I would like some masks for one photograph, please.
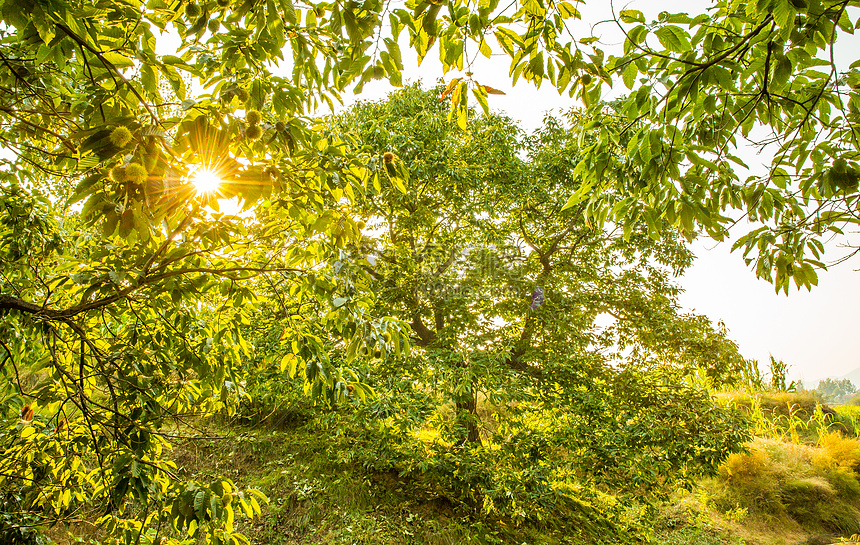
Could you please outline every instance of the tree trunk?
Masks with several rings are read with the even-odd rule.
[[[478,424],[477,403],[477,391],[473,386],[468,392],[453,396],[456,408],[456,416],[457,424],[465,427],[466,433],[457,444],[463,445],[468,444],[480,443],[480,432]],[[466,362],[461,362],[458,366],[465,369],[470,365]]]
[[[459,394],[453,393],[452,398],[456,406],[455,425],[465,427],[466,433],[457,441],[459,445],[480,443],[480,429],[478,424],[477,405],[477,391],[471,383],[468,392]],[[438,337],[445,327],[445,318],[438,306],[434,308],[433,314],[436,330],[432,332],[423,322],[419,312],[416,312],[410,325],[417,336],[419,346],[428,346],[437,341]],[[468,373],[469,362],[462,359],[455,365],[464,372]],[[444,346],[454,354],[455,348],[449,343]]]

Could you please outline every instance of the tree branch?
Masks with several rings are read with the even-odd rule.
[[[0,311],[9,310],[14,310],[51,319],[65,322],[69,319],[79,314],[104,307],[127,297],[135,292],[165,279],[188,274],[210,274],[229,277],[233,273],[249,273],[260,274],[274,272],[306,272],[302,269],[288,268],[271,268],[235,267],[229,269],[207,268],[191,268],[175,270],[141,279],[137,284],[127,287],[110,296],[87,303],[83,303],[75,306],[60,310],[45,307],[8,295],[0,295]]]

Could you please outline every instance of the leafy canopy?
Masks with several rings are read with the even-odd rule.
[[[703,14],[663,13],[650,23],[641,11],[627,8],[616,14],[615,23],[624,36],[621,50],[603,50],[598,36],[576,35],[569,28],[581,14],[573,3],[542,0],[517,1],[500,10],[497,2],[453,2],[444,7],[426,0],[409,3],[414,11],[394,11],[409,24],[411,43],[422,58],[436,42],[445,69],[462,69],[463,52],[478,51],[488,57],[497,52],[509,56],[512,81],[523,79],[538,85],[549,84],[579,100],[585,114],[578,130],[595,137],[574,171],[582,185],[569,199],[569,206],[589,202],[588,216],[599,225],[608,220],[626,225],[647,223],[652,232],[659,232],[662,219],[692,235],[698,229],[722,240],[734,224],[748,221],[752,230],[734,242],[759,275],[787,293],[790,282],[809,288],[817,282],[816,268],[823,268],[824,241],[834,235],[850,245],[848,257],[857,252],[850,238],[840,236],[857,225],[858,183],[860,179],[860,94],[860,59],[845,38],[854,34],[857,1],[807,0],[716,1]],[[451,80],[452,109],[462,126],[468,89],[485,109],[491,88],[468,77]],[[769,159],[765,170],[749,169],[738,151],[748,142],[760,148]],[[611,89],[630,91],[608,107],[600,98]],[[615,198],[611,188],[626,184],[633,189]]]
[[[651,490],[709,473],[746,438],[744,425],[689,382],[703,375],[720,384],[738,376],[744,363],[733,344],[704,317],[679,313],[674,279],[691,263],[692,255],[680,235],[668,226],[655,241],[644,225],[627,232],[620,226],[597,230],[586,218],[587,203],[565,208],[565,197],[579,187],[571,173],[587,144],[550,117],[534,135],[526,136],[506,117],[469,115],[466,133],[447,121],[442,86],[428,92],[411,85],[380,102],[359,104],[331,121],[345,135],[353,135],[373,170],[350,208],[350,214],[366,222],[366,237],[346,247],[348,263],[369,275],[367,288],[376,294],[371,312],[408,322],[416,349],[399,357],[378,349],[362,367],[383,399],[399,397],[397,410],[372,419],[374,427],[394,420],[392,433],[402,444],[428,430],[440,429],[438,439],[415,446],[423,466],[452,496],[492,515],[540,520],[553,496],[578,498],[578,483],[599,483],[620,490]],[[342,351],[345,362],[360,361],[366,329],[344,329]],[[453,458],[477,472],[471,476],[451,476]],[[453,419],[441,417],[446,403],[454,410]]]
[[[97,514],[110,540],[151,542],[201,533],[214,542],[239,542],[232,520],[238,504],[249,516],[258,511],[255,493],[240,491],[230,481],[190,482],[178,478],[165,454],[170,442],[164,426],[194,413],[228,408],[243,393],[239,362],[253,357],[255,347],[246,338],[259,308],[283,294],[301,295],[298,307],[283,307],[296,326],[292,356],[302,355],[309,389],[349,392],[358,382],[329,370],[322,334],[355,323],[373,332],[367,344],[388,328],[368,311],[372,303],[338,290],[337,260],[361,230],[350,215],[379,170],[379,158],[363,156],[335,131],[306,116],[312,109],[376,78],[400,84],[402,42],[423,58],[436,46],[445,69],[462,69],[469,54],[502,52],[511,58],[511,78],[550,84],[582,101],[576,164],[562,165],[568,183],[535,212],[521,209],[533,234],[548,234],[541,214],[575,215],[598,233],[617,225],[627,241],[660,243],[673,227],[690,236],[699,227],[719,239],[737,216],[752,219],[755,229],[737,243],[778,289],[815,284],[826,234],[856,225],[858,167],[856,66],[840,72],[835,61],[838,36],[853,33],[853,1],[718,1],[705,16],[663,14],[651,24],[636,10],[619,13],[619,25],[626,31],[623,54],[605,54],[593,36],[569,36],[568,24],[581,15],[573,3],[532,0],[501,6],[497,1],[323,2],[294,3],[289,0],[126,1],[3,0],[0,4],[0,175],[0,291],[3,511],[48,519],[66,519],[81,508]],[[449,84],[451,118],[470,139],[468,93],[484,106],[493,89],[468,75]],[[759,135],[777,151],[766,175],[740,179],[735,151],[743,138]],[[196,194],[188,176],[199,167],[214,170],[224,179],[217,194]],[[632,91],[609,107],[600,102],[601,93],[618,80]],[[235,197],[245,217],[220,212],[218,197]],[[386,178],[401,195],[410,192],[404,172]],[[308,306],[324,321],[307,332],[301,325]],[[652,355],[656,340],[620,331],[645,348]],[[390,349],[402,350],[401,328],[392,327]],[[284,370],[295,370],[299,357],[280,360]],[[427,229],[426,218],[415,218],[411,230]],[[472,324],[471,343],[487,332]],[[394,297],[385,303],[402,313],[404,307]],[[418,316],[428,320],[430,310],[418,305]],[[512,331],[492,332],[508,342]],[[446,311],[463,312],[463,300]],[[436,332],[454,341],[443,325]]]
[[[857,390],[856,386],[848,379],[836,379],[828,378],[820,381],[816,389],[825,399],[832,401],[838,401],[846,395],[855,393]]]
[[[255,353],[248,337],[261,285],[276,285],[278,292],[300,291],[329,306],[332,284],[309,273],[355,228],[329,205],[341,198],[345,180],[363,168],[344,156],[342,143],[328,139],[301,116],[308,107],[332,97],[352,78],[348,69],[366,47],[352,41],[370,33],[371,26],[340,7],[296,10],[289,3],[213,2],[206,5],[126,2],[10,2],[0,4],[0,101],[0,139],[9,153],[3,155],[0,228],[0,360],[2,412],[2,511],[32,518],[0,529],[4,539],[21,532],[22,524],[44,524],[82,515],[98,524],[108,540],[128,543],[174,541],[200,535],[215,543],[239,543],[233,517],[259,515],[263,496],[220,477],[207,483],[183,479],[168,455],[173,437],[198,414],[231,409],[243,394],[241,364]],[[197,168],[212,169],[224,180],[218,194],[196,195],[189,175]],[[238,198],[247,217],[220,213],[217,196]],[[293,58],[293,75],[276,75],[272,69],[287,54]],[[158,54],[158,40],[179,40],[171,54]]]

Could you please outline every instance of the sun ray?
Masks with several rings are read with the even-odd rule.
[[[220,175],[214,170],[204,166],[200,166],[193,171],[190,177],[197,193],[202,194],[216,192],[223,181]]]

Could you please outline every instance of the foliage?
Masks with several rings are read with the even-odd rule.
[[[237,528],[247,534],[253,544],[319,543],[334,544],[364,543],[391,544],[404,542],[450,544],[464,542],[492,544],[501,543],[608,543],[612,526],[602,522],[611,516],[616,523],[641,532],[637,518],[644,514],[627,510],[610,495],[591,491],[594,503],[578,503],[573,511],[560,504],[558,512],[547,508],[544,523],[522,522],[515,524],[509,519],[478,515],[438,494],[424,479],[389,471],[368,471],[357,458],[349,457],[364,440],[349,423],[346,413],[319,406],[312,408],[313,418],[285,429],[210,426],[204,436],[191,438],[178,447],[172,456],[197,477],[221,471],[226,460],[237,480],[267,491],[270,498],[259,521],[237,521]],[[589,533],[581,524],[595,525],[605,533]],[[616,542],[636,541],[635,534],[620,535]],[[387,456],[383,447],[378,458]],[[593,516],[599,508],[601,517]]]
[[[769,364],[771,375],[771,388],[776,391],[792,391],[796,389],[796,385],[794,381],[787,383],[786,377],[789,366],[781,360],[777,360],[771,355]]]
[[[816,390],[826,399],[830,401],[837,401],[849,394],[853,394],[858,389],[853,385],[849,379],[838,379],[826,378],[828,379],[821,380]]]
[[[787,374],[789,366],[781,360],[778,360],[771,355],[769,361],[769,376],[768,378],[762,370],[760,364],[757,360],[749,359],[744,361],[744,365],[741,369],[743,378],[743,383],[748,390],[755,392],[771,391],[776,392],[793,392],[797,390],[798,386],[796,382],[787,383]]]
[[[520,520],[540,520],[556,509],[570,509],[570,500],[591,502],[591,484],[643,493],[710,473],[747,437],[745,423],[730,409],[717,406],[707,393],[683,385],[683,379],[702,370],[719,383],[730,379],[741,359],[735,346],[703,317],[679,314],[672,277],[689,264],[690,256],[682,241],[670,232],[655,241],[640,230],[598,229],[584,221],[581,208],[562,211],[563,195],[577,187],[568,174],[578,155],[578,143],[552,118],[533,137],[523,139],[511,121],[497,116],[470,117],[465,136],[447,122],[442,87],[427,92],[414,85],[375,103],[361,103],[331,121],[345,136],[354,133],[370,163],[376,165],[350,212],[365,221],[368,233],[359,244],[347,246],[351,259],[371,277],[369,288],[377,294],[373,314],[392,316],[410,325],[415,350],[398,358],[382,350],[374,367],[362,372],[381,397],[363,410],[369,428],[384,435],[370,435],[366,463],[377,470],[422,475],[450,499],[480,512]],[[347,361],[355,358],[355,336],[343,344]],[[601,315],[613,318],[607,327],[597,323]]]
[[[721,466],[717,478],[701,480],[693,492],[677,494],[662,509],[657,524],[670,526],[660,534],[671,536],[696,528],[712,531],[727,540],[745,543],[775,543],[786,539],[793,542],[813,541],[812,536],[826,534],[831,537],[823,541],[835,541],[838,534],[847,535],[856,530],[858,509],[857,492],[860,488],[856,472],[850,468],[857,462],[857,439],[848,438],[833,428],[819,427],[811,434],[800,439],[767,430],[778,430],[777,426],[759,425],[756,438],[747,445],[747,452],[731,454]]]
[[[756,436],[743,452],[731,454],[720,467],[716,478],[700,480],[694,492],[675,495],[662,509],[658,524],[672,523],[666,535],[682,534],[692,528],[706,529],[733,540],[749,543],[770,543],[786,539],[799,542],[821,533],[846,535],[856,530],[860,484],[855,468],[860,460],[856,427],[852,425],[850,415],[842,412],[836,413],[821,404],[817,393],[803,391],[769,393],[737,392],[720,396],[730,398],[741,407],[753,399],[750,410]]]
[[[648,24],[640,12],[632,10],[619,14],[625,33],[625,55],[607,58],[598,75],[622,79],[632,93],[615,108],[626,119],[608,124],[602,144],[632,132],[625,164],[643,166],[637,201],[646,203],[643,215],[659,212],[690,231],[697,222],[713,236],[721,238],[733,209],[760,225],[734,243],[756,267],[757,274],[773,282],[777,289],[788,290],[789,280],[807,288],[816,283],[815,267],[820,267],[824,236],[856,223],[858,141],[856,131],[858,103],[856,62],[846,71],[840,72],[834,59],[838,36],[854,33],[848,2],[717,2],[707,15],[662,14],[659,20]],[[748,167],[736,155],[743,138],[770,149],[774,157],[765,174],[742,179],[739,172]],[[602,152],[596,147],[588,164],[597,165]],[[595,186],[610,183],[591,173]],[[598,81],[582,93],[592,92],[603,83]],[[672,190],[671,179],[681,188]]]
[[[302,377],[306,391],[331,404],[370,394],[349,364],[404,355],[412,333],[439,368],[443,387],[459,406],[450,437],[475,441],[477,391],[513,393],[506,401],[575,407],[571,400],[593,401],[604,417],[617,407],[599,404],[632,384],[649,386],[620,409],[628,416],[669,396],[715,428],[716,447],[691,430],[680,452],[663,440],[672,425],[616,427],[622,444],[667,450],[673,472],[691,455],[707,471],[743,434],[727,415],[678,383],[692,364],[728,377],[738,363],[734,347],[700,317],[677,315],[667,271],[684,267],[689,258],[674,229],[689,237],[697,227],[721,238],[733,209],[761,225],[738,243],[777,288],[814,285],[825,232],[856,223],[856,69],[839,75],[831,54],[826,73],[816,70],[821,52],[831,53],[839,33],[852,33],[847,1],[717,3],[709,16],[665,16],[651,25],[633,10],[619,15],[628,32],[623,57],[602,54],[592,37],[564,43],[566,24],[580,13],[567,2],[411,2],[405,8],[378,1],[293,4],[290,0],[217,2],[4,0],[0,3],[0,141],[5,148],[0,175],[0,483],[22,503],[14,511],[45,524],[83,513],[98,520],[108,542],[179,540],[198,533],[213,542],[239,542],[232,525],[236,504],[253,516],[257,495],[221,478],[201,483],[180,478],[164,455],[171,443],[167,426],[195,415],[231,410],[245,394],[243,372],[265,369]],[[589,110],[572,116],[580,138],[552,125],[531,141],[529,170],[512,154],[517,132],[491,116],[476,121],[465,102],[468,89],[482,106],[495,90],[467,76],[448,83],[449,117],[462,133],[434,124],[442,161],[421,164],[416,153],[379,134],[370,155],[334,127],[305,117],[308,111],[376,78],[399,84],[402,65],[399,38],[403,30],[421,59],[437,44],[444,67],[463,69],[469,43],[490,57],[489,35],[512,60],[512,77],[574,90]],[[451,319],[433,330],[440,344],[433,348],[419,325],[431,315],[424,303],[408,308],[402,283],[375,303],[372,289],[381,285],[356,257],[362,229],[352,215],[371,221],[376,201],[394,204],[394,228],[377,255],[395,258],[394,272],[415,265],[416,254],[401,254],[412,232],[427,237],[433,208],[450,199],[449,212],[465,211],[462,233],[443,230],[444,244],[472,236],[480,249],[441,273],[440,280],[464,290],[445,300],[443,310]],[[768,175],[741,182],[730,166],[738,135],[748,136],[758,122],[773,131],[779,148]],[[466,274],[498,261],[498,243],[518,230],[536,257],[483,276]],[[602,86],[619,77],[636,91],[608,108],[597,100]],[[619,341],[632,353],[630,369],[615,370],[599,352]],[[194,193],[191,178],[212,169],[224,180],[217,193]],[[437,177],[451,188],[433,187],[418,215],[406,213],[425,183]],[[622,316],[600,335],[592,325],[602,312]],[[457,154],[480,155],[499,161],[475,170]],[[612,440],[591,467],[609,466],[619,446]],[[495,227],[480,214],[495,214],[492,198],[511,215]],[[221,212],[220,198],[234,198],[244,217]],[[426,263],[403,277],[410,282],[427,276]],[[483,193],[494,176],[513,182]],[[498,283],[531,293],[499,295]],[[655,381],[651,371],[668,365],[671,372]],[[482,315],[506,321],[505,325],[481,323]],[[429,258],[436,267],[447,262],[447,254]],[[539,357],[544,377],[531,376]]]
[[[725,465],[721,467],[719,480],[725,486],[716,492],[715,502],[724,509],[745,506],[751,514],[766,515],[776,518],[789,517],[812,531],[827,531],[849,534],[857,531],[856,517],[858,510],[856,491],[860,485],[849,464],[857,463],[857,452],[851,453],[844,446],[849,443],[856,449],[856,440],[847,440],[835,433],[823,433],[820,447],[761,439],[755,440],[749,454],[738,454],[730,456]]]
[[[380,434],[360,432],[363,419],[353,419],[349,411],[318,406],[309,410],[309,419],[278,428],[210,427],[199,437],[182,442],[171,455],[177,463],[199,479],[221,471],[226,464],[235,480],[267,491],[270,498],[260,521],[237,521],[238,529],[247,532],[253,543],[396,543],[404,541],[417,543],[596,543],[597,538],[581,535],[579,514],[572,518],[563,503],[545,511],[545,520],[520,522],[473,513],[468,507],[450,500],[424,473],[402,474],[385,465],[389,450]],[[721,476],[699,482],[694,492],[679,495],[657,510],[643,510],[620,495],[614,509],[603,503],[604,513],[632,525],[628,530],[643,533],[656,543],[729,543],[768,544],[786,540],[804,542],[805,533],[819,534],[824,531],[818,520],[799,525],[790,518],[774,518],[774,512],[739,507],[737,502],[752,501],[742,493],[742,487],[729,484],[726,491]],[[763,442],[755,441],[750,452],[760,453],[763,472],[773,471],[791,481],[814,478],[829,484],[837,495],[827,497],[823,513],[844,511],[858,496],[850,491],[857,474],[816,465],[816,454],[825,451],[816,444],[760,448]],[[631,534],[615,539],[605,530],[599,536],[607,543],[621,542]],[[364,464],[376,461],[379,471],[365,469]],[[461,469],[481,470],[476,462]],[[488,464],[498,460],[485,451]],[[403,399],[396,395],[389,398],[392,402]],[[397,441],[391,447],[411,444]],[[773,488],[782,490],[779,478]],[[440,474],[451,479],[454,472]],[[300,393],[300,382],[292,386]]]
[[[582,186],[569,197],[568,205],[588,204],[586,216],[600,226],[606,220],[626,226],[645,223],[651,232],[659,232],[664,220],[691,236],[698,227],[720,240],[739,217],[751,220],[753,229],[735,242],[759,275],[787,293],[790,280],[807,289],[817,283],[816,268],[823,267],[823,240],[857,224],[858,153],[857,116],[860,109],[860,73],[855,52],[837,51],[840,37],[854,34],[853,11],[857,2],[846,0],[764,0],[757,3],[717,0],[703,14],[663,13],[651,23],[640,10],[624,9],[615,15],[615,23],[623,35],[623,51],[604,51],[599,36],[576,36],[569,29],[581,12],[570,2],[523,1],[499,9],[499,3],[454,2],[444,7],[425,0],[415,0],[392,16],[393,28],[408,27],[412,44],[422,59],[436,43],[445,70],[463,69],[466,50],[472,47],[487,57],[500,52],[510,57],[510,73],[514,82],[521,78],[540,86],[546,82],[580,100],[587,110],[577,130],[592,137],[574,171]],[[450,81],[451,111],[462,128],[466,127],[468,90],[484,108],[493,88],[477,82],[470,71]],[[737,152],[746,140],[769,151],[773,158],[764,174],[741,175],[748,168]],[[623,86],[631,92],[608,108],[599,99],[606,90]],[[851,66],[841,69],[835,60],[844,53]]]
[[[838,431],[850,437],[855,437],[860,431],[860,422],[849,406],[841,406],[834,409],[824,405],[821,396],[813,391],[763,393],[762,392],[723,392],[717,397],[721,402],[733,406],[751,419],[755,435],[765,437],[795,442],[815,440],[826,431]]]
[[[337,143],[307,129],[303,108],[338,93],[334,80],[349,82],[348,61],[365,47],[352,43],[370,28],[335,6],[330,30],[316,24],[316,11],[304,9],[301,35],[290,28],[299,25],[296,12],[289,4],[223,3],[177,9],[162,2],[2,2],[0,141],[13,153],[3,155],[0,191],[0,444],[0,483],[17,500],[3,516],[21,513],[19,524],[49,524],[82,514],[99,525],[107,541],[148,542],[202,536],[212,543],[239,543],[233,516],[259,514],[260,493],[238,489],[227,478],[201,482],[181,480],[165,454],[172,442],[168,426],[200,414],[231,410],[244,394],[242,372],[256,350],[247,340],[264,285],[276,293],[302,292],[303,304],[330,307],[334,284],[325,270],[305,275],[354,231],[349,221],[324,202],[341,189],[331,182],[348,165]],[[195,194],[190,176],[194,170],[210,169],[226,180],[217,197],[236,197],[254,221],[220,212],[216,195]],[[311,384],[346,387],[349,381],[312,365],[304,368]],[[267,66],[292,48],[296,69],[291,79],[275,76]],[[156,46],[161,30],[179,42],[171,54],[161,54]],[[343,51],[337,74],[330,72],[337,58],[326,54],[319,72],[313,58],[338,49]],[[324,348],[298,337],[292,341],[308,355]],[[242,114],[254,106],[262,112],[259,119]]]

